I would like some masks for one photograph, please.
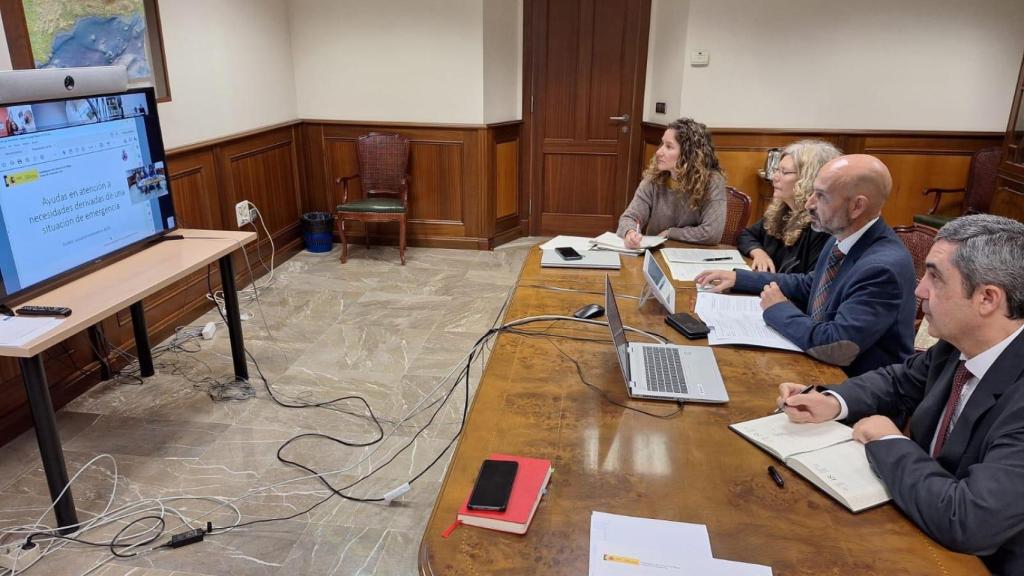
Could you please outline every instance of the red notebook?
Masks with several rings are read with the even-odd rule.
[[[457,519],[464,524],[523,535],[527,531],[545,490],[553,470],[549,460],[529,458],[500,454],[492,454],[487,458],[493,460],[517,461],[518,467],[506,511],[488,511],[468,509],[469,496],[458,512]]]

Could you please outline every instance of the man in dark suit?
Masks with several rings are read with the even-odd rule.
[[[846,155],[828,162],[820,170],[806,204],[813,230],[830,233],[834,237],[825,246],[813,272],[806,274],[776,274],[741,270],[704,272],[695,278],[699,285],[712,286],[713,291],[760,292],[764,322],[813,357],[841,367],[850,376],[905,360],[913,351],[913,334],[916,303],[913,293],[916,281],[912,258],[890,227],[879,216],[892,187],[891,175],[885,165],[875,157],[866,155]]]
[[[838,418],[855,423],[853,437],[866,445],[868,459],[897,505],[929,536],[954,551],[977,554],[995,574],[1024,574],[1024,335],[1024,224],[1000,216],[980,215],[960,217],[941,228],[926,261],[927,270],[915,293],[922,301],[930,334],[941,340],[932,348],[905,361],[845,381],[827,391],[800,394],[801,384],[781,383],[779,403],[793,422],[820,422]],[[909,438],[893,423],[909,416]]]

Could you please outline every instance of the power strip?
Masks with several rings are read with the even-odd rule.
[[[32,548],[24,549],[24,542],[0,546],[0,570],[4,570],[25,569],[34,563],[42,554],[43,546],[33,544]]]

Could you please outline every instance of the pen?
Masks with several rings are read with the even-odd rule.
[[[720,261],[724,261],[731,260],[731,256],[725,256],[727,257],[722,257],[704,258],[703,261],[708,262]]]
[[[804,387],[804,388],[794,395],[804,394],[814,389],[816,385],[812,384]],[[784,409],[785,404],[783,401],[783,405],[778,406],[776,410],[771,413],[776,414],[782,413]]]
[[[783,488],[785,483],[782,477],[772,465],[769,465],[767,468],[768,473],[772,479],[778,487]]]

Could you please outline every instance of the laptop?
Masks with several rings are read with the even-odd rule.
[[[579,260],[564,260],[553,250],[542,250],[541,267],[576,268],[619,269],[621,266],[619,253],[612,251],[584,250],[578,252],[583,258]]]
[[[606,311],[608,324],[629,396],[635,398],[714,403],[728,402],[728,395],[713,352],[710,347],[631,343],[627,338],[610,280],[606,274]]]
[[[642,306],[651,295],[671,314],[675,313],[675,288],[649,249],[644,256],[643,275],[647,285],[641,293],[639,306]]]

